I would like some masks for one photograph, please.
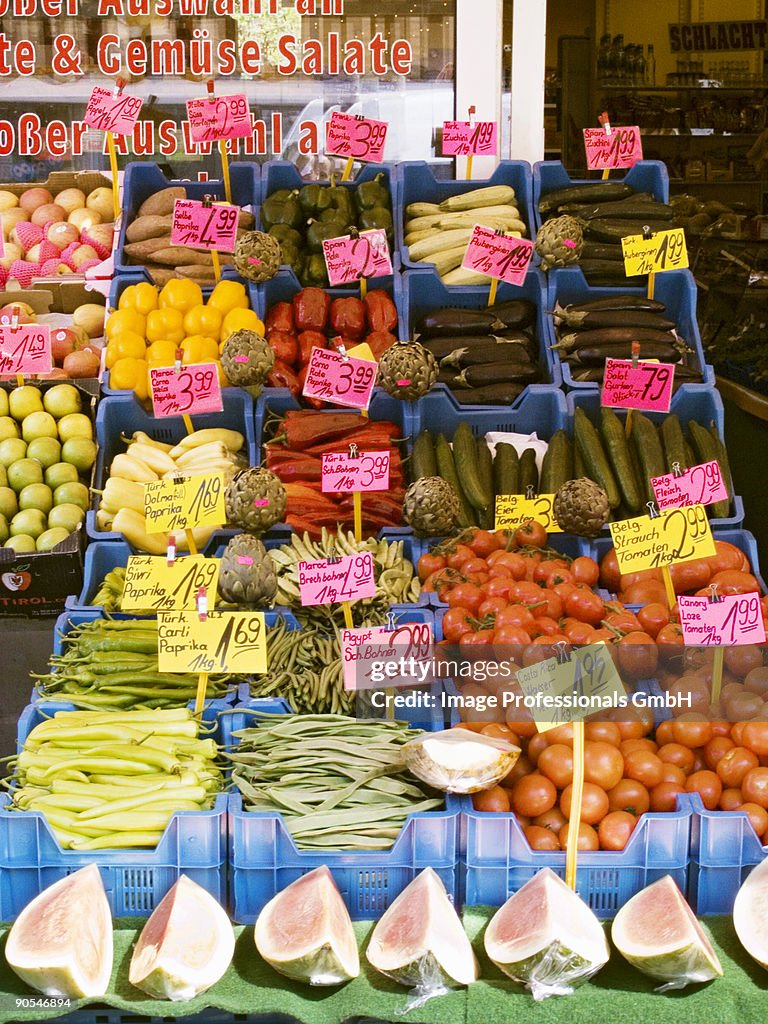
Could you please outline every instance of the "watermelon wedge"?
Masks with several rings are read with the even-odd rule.
[[[692,983],[706,982],[723,975],[719,960],[706,934],[671,876],[667,875],[640,891],[621,908],[613,922],[611,935],[613,943],[626,960],[642,972],[665,983],[659,990],[681,989]]]
[[[763,861],[752,870],[740,888],[736,896],[733,909],[733,920],[735,931],[746,952],[762,966],[768,969],[768,859]]]
[[[595,974],[609,960],[609,949],[602,926],[590,908],[549,868],[543,868],[520,889],[507,900],[490,921],[485,933],[485,949],[490,959],[510,978],[527,986],[537,1001],[551,996],[571,994],[574,988]]]

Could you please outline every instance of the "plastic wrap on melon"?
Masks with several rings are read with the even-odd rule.
[[[572,995],[575,989],[595,975],[605,964],[587,960],[556,941],[538,955],[518,965],[515,971],[500,967],[511,978],[528,988],[535,1001],[542,1001],[550,997]]]
[[[519,748],[502,739],[483,735],[461,728],[454,728],[435,733],[427,733],[408,742],[403,748],[406,765],[412,774],[435,789],[453,794],[469,794],[490,788],[502,780],[514,766],[521,752]]]

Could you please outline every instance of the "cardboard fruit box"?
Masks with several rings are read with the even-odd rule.
[[[0,547],[0,618],[38,618],[57,617],[64,609],[67,596],[79,593],[83,584],[83,554],[86,541],[85,519],[77,530],[50,551],[18,554],[11,548]],[[61,383],[71,383],[81,394],[83,402],[82,411],[89,415],[95,431],[95,413],[98,391],[98,382],[91,379],[69,381],[57,380],[35,382],[43,392]],[[4,381],[0,385],[4,391],[11,392],[16,385],[12,382]],[[89,488],[93,485],[93,468],[88,481]]]

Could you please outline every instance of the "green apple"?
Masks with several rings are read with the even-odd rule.
[[[19,494],[18,502],[20,510],[29,509],[39,509],[47,516],[54,504],[53,494],[50,488],[43,483],[35,483],[24,487]],[[71,484],[66,484],[65,487],[73,487],[79,485]]]
[[[1,441],[7,438],[16,438],[20,437],[20,432],[17,421],[9,416],[2,416],[0,419],[0,441]]]
[[[86,516],[83,509],[74,504],[60,504],[53,507],[50,512],[48,518],[48,528],[63,528],[69,533],[74,532]]]
[[[73,438],[82,438],[93,439],[93,431],[91,421],[85,414],[79,413],[73,413],[63,416],[58,422],[58,434],[60,439],[63,443]]]
[[[71,533],[62,527],[55,527],[44,531],[36,540],[36,551],[49,551],[58,544],[67,539]]]
[[[18,493],[25,487],[30,484],[43,483],[43,466],[36,460],[27,458],[23,458],[13,463],[7,470],[9,483],[12,488]]]
[[[24,534],[12,535],[5,543],[3,547],[13,549],[18,554],[24,554],[36,551],[36,543],[34,537]]]
[[[22,437],[28,444],[36,438],[45,437],[58,438],[58,430],[56,421],[53,416],[46,412],[42,411],[38,411],[30,414],[22,420]]]
[[[11,521],[10,526],[11,535],[26,534],[36,539],[47,529],[47,522],[45,514],[39,510],[35,509],[26,509],[17,513]]]
[[[79,413],[82,408],[82,401],[79,391],[72,384],[58,384],[43,393],[43,405],[45,410],[58,419],[70,414]]]
[[[32,413],[45,411],[39,388],[32,385],[26,385],[14,388],[9,397],[9,410],[11,416],[18,420],[23,420]]]
[[[10,535],[8,520],[4,515],[0,513],[0,545],[4,545]]]
[[[92,467],[96,459],[97,451],[96,443],[92,439],[81,437],[76,437],[65,441],[62,447],[62,460],[75,466],[79,472],[85,473]]]
[[[57,439],[46,436],[37,438],[30,442],[27,449],[26,457],[35,459],[41,463],[45,469],[59,462],[61,455],[61,444]]]
[[[79,478],[78,472],[75,466],[65,462],[58,462],[53,465],[46,468],[44,476],[45,482],[53,491],[63,483],[72,482],[77,482]]]
[[[0,487],[0,512],[6,519],[10,520],[19,510],[18,505],[18,501],[16,493],[11,487]]]
[[[19,437],[14,438],[10,438],[0,441],[0,462],[6,469],[13,463],[25,458],[28,444]]]
[[[68,482],[60,485],[53,491],[53,502],[55,505],[68,504],[75,504],[86,512],[90,504],[90,496],[88,487],[79,482]]]

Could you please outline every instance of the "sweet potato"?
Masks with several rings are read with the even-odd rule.
[[[163,267],[153,264],[147,264],[145,268],[147,272],[156,284],[161,287],[175,277],[174,270],[168,267]]]
[[[125,254],[132,260],[139,262],[144,262],[156,252],[170,246],[170,231],[161,237],[148,239],[143,241],[128,243],[124,248]]]
[[[194,280],[201,284],[210,283],[215,283],[215,274],[212,266],[190,265],[184,265],[175,267],[175,276]]]
[[[171,214],[164,216],[151,215],[139,217],[128,224],[126,231],[126,238],[129,243],[139,242],[154,238],[166,236],[170,238],[173,218]]]
[[[147,198],[139,208],[137,216],[140,218],[146,216],[166,216],[172,214],[175,200],[186,198],[186,189],[182,186],[174,186],[163,189]]]
[[[182,246],[169,246],[152,251],[153,261],[159,264],[174,267],[184,265],[191,265],[212,266],[212,260],[210,254]]]

